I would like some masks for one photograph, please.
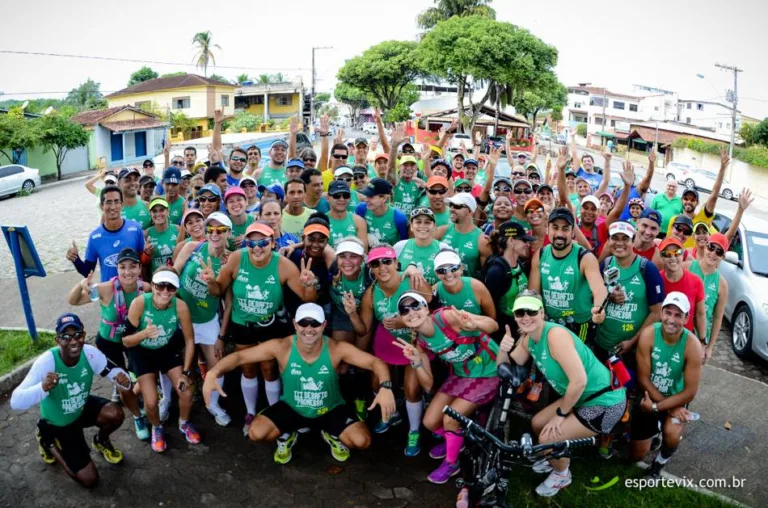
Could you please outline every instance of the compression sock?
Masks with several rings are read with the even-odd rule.
[[[421,421],[423,413],[423,404],[421,400],[417,402],[411,402],[406,399],[406,409],[409,421],[409,430],[412,432],[418,432],[420,428]]]
[[[265,381],[265,389],[268,401],[270,406],[273,405],[279,401],[281,389],[281,383],[280,379],[273,381]]]
[[[674,448],[669,447],[664,444],[663,443],[660,452],[656,457],[655,462],[656,462],[662,465],[665,464],[671,458],[672,454],[676,451],[676,447]]]
[[[442,427],[439,428],[433,431],[433,435],[434,434],[438,435],[444,438],[446,433],[445,429]]]
[[[247,378],[243,375],[241,375],[241,389],[248,414],[255,415],[256,411],[258,395],[259,383],[258,378]]]
[[[216,390],[212,390],[210,398],[210,409],[220,409],[219,402],[220,393]],[[217,378],[218,383],[223,389],[224,380],[224,376],[222,376]]]
[[[172,391],[173,387],[170,379],[166,373],[161,373],[159,377],[164,404],[170,404],[172,397]]]
[[[446,461],[452,464],[456,464],[463,444],[464,436],[450,431],[445,431],[446,447]]]

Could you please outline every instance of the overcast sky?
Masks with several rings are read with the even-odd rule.
[[[288,76],[302,75],[309,87],[312,46],[334,46],[317,54],[318,91],[332,91],[336,72],[343,62],[382,40],[416,38],[416,14],[433,4],[431,0],[391,0],[374,2],[357,0],[205,1],[159,2],[155,0],[135,0],[131,2],[27,0],[6,7],[0,38],[0,50],[74,54],[179,63],[192,62],[191,40],[195,32],[209,30],[222,49],[216,52],[218,66],[250,67],[255,69],[214,69],[230,79],[243,72],[253,75],[279,71]],[[679,92],[682,99],[722,100],[726,89],[732,87],[732,75],[713,67],[716,61],[744,68],[739,77],[740,110],[751,116],[768,117],[768,59],[764,56],[768,43],[768,3],[764,0],[705,0],[694,3],[678,0],[647,0],[643,2],[614,2],[549,0],[545,3],[496,0],[497,19],[524,27],[559,50],[557,73],[565,85],[587,82],[627,92],[635,82]],[[130,74],[143,64],[0,53],[0,90],[7,98],[36,97],[10,95],[17,92],[65,92],[90,77],[101,83],[105,93],[124,88]],[[177,65],[148,64],[160,73],[195,69]]]

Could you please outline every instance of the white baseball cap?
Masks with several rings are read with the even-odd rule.
[[[110,184],[114,185],[117,184],[117,177],[116,177],[113,175],[108,175],[104,177],[104,180],[105,184],[109,185]]]
[[[473,214],[477,207],[477,203],[475,199],[471,193],[461,192],[463,193],[458,193],[453,196],[446,199],[447,202],[452,203],[459,206],[467,206]]]
[[[690,310],[690,302],[688,298],[684,293],[675,291],[669,293],[665,298],[663,302],[662,307],[663,308],[669,305],[674,305],[680,309],[683,313],[688,314]]]
[[[623,234],[627,235],[630,239],[634,238],[636,232],[634,227],[630,223],[623,221],[618,221],[611,224],[609,228],[609,236],[613,236],[615,234]]]
[[[162,270],[154,274],[151,281],[155,284],[163,283],[164,282],[172,284],[174,287],[179,288],[180,284],[179,278],[174,272],[167,270]]]
[[[204,223],[206,226],[213,220],[215,220],[221,224],[230,228],[232,228],[232,223],[229,217],[223,213],[217,211],[212,213],[206,218]]]
[[[460,256],[454,251],[445,250],[437,254],[434,260],[434,269],[444,265],[461,265],[462,263]]]
[[[347,175],[353,176],[353,170],[350,168],[346,166],[342,166],[338,168],[334,171],[334,176],[337,177],[344,174],[349,174]]]
[[[320,323],[322,323],[326,321],[324,312],[321,306],[314,303],[305,303],[298,307],[296,311],[295,317],[295,321],[298,322],[306,318],[310,318]]]
[[[337,256],[343,253],[352,253],[357,255],[364,256],[364,251],[363,246],[356,242],[347,240],[339,243],[336,248],[335,252]]]
[[[591,203],[599,210],[600,206],[600,202],[598,198],[593,195],[588,195],[583,198],[581,202],[582,206],[587,203]]]
[[[398,307],[402,301],[408,298],[411,298],[422,304],[424,307],[428,306],[428,303],[424,297],[418,293],[411,291],[409,291],[402,294],[398,300]]]

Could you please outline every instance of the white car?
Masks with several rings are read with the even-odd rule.
[[[673,179],[678,182],[682,183],[687,175],[695,169],[690,165],[678,162],[671,162],[664,168],[666,180]]]
[[[0,166],[0,197],[8,195],[12,195],[22,191],[30,193],[37,187],[41,185],[41,179],[39,174],[39,170],[16,164]]]
[[[451,152],[459,152],[461,149],[461,144],[463,143],[466,149],[471,152],[473,148],[473,142],[470,134],[464,133],[455,133],[448,146],[448,150]]]
[[[695,169],[683,175],[683,180],[677,180],[688,188],[706,191],[711,193],[717,176],[716,172],[700,169]],[[734,187],[728,182],[723,180],[721,187],[720,196],[728,200],[738,200],[738,195],[735,191]]]
[[[372,122],[365,122],[362,126],[362,131],[368,134],[374,135],[379,133],[378,132],[376,123]]]

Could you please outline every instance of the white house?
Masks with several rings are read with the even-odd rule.
[[[597,87],[586,84],[579,84],[568,89],[568,101],[563,113],[564,121],[574,129],[579,123],[586,123],[588,134],[594,134],[598,132],[613,131],[618,128],[629,128],[628,123],[644,119],[644,115],[641,111],[641,105],[643,97],[634,95],[612,92],[603,87]]]
[[[732,107],[716,102],[700,100],[686,99],[688,100],[680,100],[678,104],[678,121],[720,134],[730,136],[732,127]],[[741,124],[741,112],[737,110],[736,123],[736,131],[738,134]]]

